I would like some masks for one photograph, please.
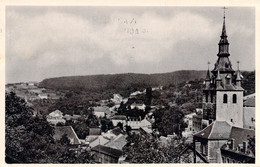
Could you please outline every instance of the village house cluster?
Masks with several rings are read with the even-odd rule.
[[[244,96],[244,90],[241,85],[242,79],[242,74],[239,68],[239,62],[237,70],[233,70],[231,62],[229,59],[229,43],[227,37],[225,22],[225,16],[220,40],[217,60],[211,72],[208,68],[204,84],[202,106],[198,108],[193,112],[185,115],[184,122],[188,125],[182,133],[182,136],[190,146],[193,152],[191,157],[194,163],[255,163],[255,156],[253,148],[249,147],[249,140],[255,136],[255,94]],[[127,143],[127,127],[131,128],[131,133],[143,134],[148,135],[159,134],[152,126],[155,121],[153,112],[166,106],[160,105],[149,105],[148,113],[143,116],[129,116],[118,113],[120,107],[128,103],[131,99],[135,99],[141,95],[147,95],[148,91],[145,89],[142,91],[136,91],[131,93],[128,98],[124,98],[119,94],[113,94],[113,98],[97,101],[94,106],[87,108],[100,120],[105,118],[112,122],[113,128],[107,130],[103,133],[101,126],[93,128],[89,128],[89,134],[84,138],[79,138],[73,127],[65,124],[69,121],[77,124],[83,115],[73,114],[64,114],[64,111],[58,109],[50,112],[46,117],[48,123],[55,128],[53,138],[59,141],[65,134],[70,142],[70,149],[78,153],[89,150],[96,163],[128,163],[127,157],[124,157],[123,148]],[[47,100],[45,99],[57,100],[65,95],[63,94],[39,87],[37,82],[10,84],[6,85],[6,92],[14,92],[26,101],[28,105],[32,105],[31,102],[38,100]],[[141,111],[145,113],[147,106],[144,101],[137,100],[127,106],[130,111],[135,110]],[[160,136],[159,141],[162,145],[166,145],[169,140],[177,136],[173,134],[166,136]],[[151,91],[163,91],[163,86],[151,88]],[[178,104],[171,101],[167,105],[171,107]],[[182,92],[175,90],[174,95],[179,96]],[[191,87],[192,83],[186,83],[184,87]]]

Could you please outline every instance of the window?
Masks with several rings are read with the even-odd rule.
[[[211,103],[213,103],[213,94],[211,92]]]
[[[232,122],[233,122],[233,119],[229,120]]]
[[[226,158],[222,157],[222,163],[225,163],[225,159]]]
[[[228,99],[228,98],[227,94],[224,94],[223,99],[223,103],[227,103]]]
[[[208,92],[206,92],[206,102],[208,102]]]
[[[233,94],[233,103],[237,103],[237,95],[235,94]]]

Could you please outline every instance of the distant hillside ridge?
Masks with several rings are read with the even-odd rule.
[[[206,71],[182,70],[183,71],[178,71],[165,73],[147,74],[130,73],[116,74],[109,74],[78,76],[71,76],[52,78],[45,79],[40,83],[40,87],[51,89],[70,90],[77,89],[94,90],[117,89],[125,89],[133,87],[144,88],[150,86],[154,87],[155,86],[161,86],[172,85],[180,83],[187,81],[198,79],[204,79],[206,75]]]

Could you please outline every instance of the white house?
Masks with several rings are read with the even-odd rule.
[[[65,123],[66,121],[67,120],[63,119],[63,114],[60,110],[56,110],[52,112],[48,115],[47,116],[47,120],[50,124],[54,124],[55,125],[60,122],[61,123]]]

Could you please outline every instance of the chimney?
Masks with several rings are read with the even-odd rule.
[[[230,141],[230,144],[229,147],[230,145],[229,149],[234,150],[234,141],[233,137]]]
[[[247,152],[248,142],[247,141],[243,141],[243,152],[246,153]]]

